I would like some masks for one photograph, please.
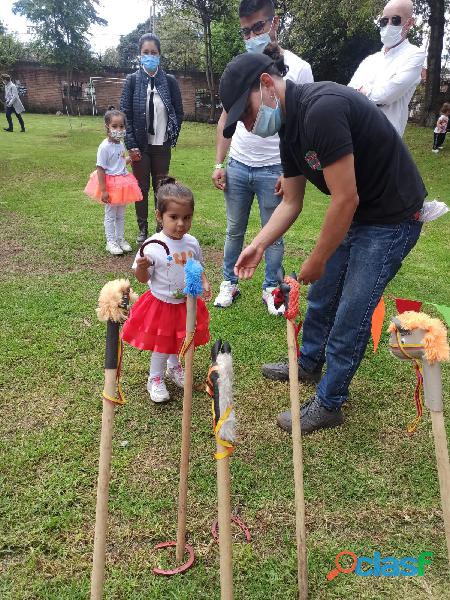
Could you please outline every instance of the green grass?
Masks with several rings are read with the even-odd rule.
[[[82,191],[95,162],[95,151],[102,137],[101,119],[26,115],[27,132],[0,135],[0,261],[4,285],[0,300],[2,364],[0,372],[0,599],[5,600],[72,600],[88,598],[93,540],[105,329],[94,313],[100,289],[107,280],[131,274],[132,257],[111,258],[105,255],[101,207],[88,202]],[[441,599],[448,597],[449,579],[433,443],[428,413],[414,438],[408,437],[404,428],[414,415],[413,394],[415,379],[411,366],[389,357],[386,333],[376,356],[370,348],[351,386],[352,398],[346,407],[346,426],[304,438],[305,485],[310,599]],[[188,509],[188,536],[196,551],[196,566],[185,576],[166,579],[152,576],[151,567],[172,562],[152,552],[156,542],[175,538],[182,395],[173,389],[174,402],[162,407],[150,405],[145,388],[149,355],[126,348],[123,379],[128,404],[117,411],[114,436],[105,598],[113,600],[220,598],[218,551],[208,532],[216,513],[215,467],[209,398],[198,390],[194,396],[191,461]],[[230,340],[234,351],[235,387],[240,442],[231,461],[233,507],[248,524],[254,540],[246,545],[236,531],[234,543],[234,579],[236,600],[295,599],[296,593],[294,498],[290,438],[275,426],[275,415],[288,406],[288,386],[262,380],[260,364],[286,355],[285,323],[268,316],[260,302],[261,267],[254,280],[242,284],[242,298],[228,311],[211,310],[211,333]],[[185,123],[170,171],[195,191],[197,209],[192,231],[205,249],[207,269],[216,292],[220,281],[225,218],[223,197],[209,182],[214,158],[214,127]],[[449,217],[425,226],[421,239],[388,289],[389,294],[449,305],[448,257]],[[375,551],[399,557],[431,550],[435,557],[424,578],[366,578],[342,574],[329,584],[325,578],[338,551],[345,549],[369,556]],[[432,131],[410,126],[405,137],[423,175],[431,198],[450,199],[450,145],[438,156],[431,154]],[[324,196],[308,187],[304,213],[286,236],[286,269],[296,268],[313,246],[328,202]],[[195,382],[199,387],[208,369],[208,348],[201,348],[195,356]],[[127,209],[126,236],[133,241],[136,231],[133,208]],[[258,231],[258,214],[253,210],[247,239]],[[301,386],[301,398],[307,398],[313,388]],[[395,314],[394,302],[387,299],[388,316]],[[134,288],[141,293],[146,288],[132,280]],[[448,389],[448,367],[444,367],[444,382]]]

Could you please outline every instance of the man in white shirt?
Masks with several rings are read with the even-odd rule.
[[[250,212],[255,194],[258,201],[262,227],[266,224],[281,200],[281,196],[274,191],[282,173],[278,134],[263,138],[247,131],[242,122],[238,123],[235,133],[231,140],[223,137],[223,130],[227,115],[224,110],[217,125],[216,163],[212,178],[215,187],[224,191],[227,214],[227,227],[224,251],[223,278],[218,295],[214,303],[215,307],[228,308],[240,293],[237,278],[234,273],[234,266],[242,249]],[[248,52],[262,52],[269,43],[276,42],[279,17],[275,15],[273,0],[241,0],[239,7],[241,31]],[[262,296],[270,314],[281,314],[282,310],[277,310],[274,305],[272,291],[277,285],[277,272],[283,260],[284,248],[282,237],[266,250],[265,255],[266,268]],[[310,65],[288,50],[282,50],[284,60],[289,69],[286,78],[297,84],[313,82],[313,78]],[[228,151],[230,150],[226,170],[223,164]]]
[[[408,32],[414,24],[413,7],[411,0],[391,0],[384,8],[382,16],[379,21],[380,35],[383,46],[381,51],[369,56],[362,61],[348,85],[358,90],[380,107],[399,134],[403,136],[408,117],[408,106],[417,86],[420,81],[425,55],[418,47],[411,44],[407,38]]]

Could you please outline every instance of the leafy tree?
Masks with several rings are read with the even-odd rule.
[[[19,59],[24,57],[25,51],[24,45],[12,34],[7,32],[7,29],[0,22],[0,70],[7,72]]]
[[[443,43],[446,23],[445,16],[450,4],[448,0],[420,0],[417,4],[417,10],[422,14],[423,20],[429,25],[429,39],[427,63],[427,74],[421,120],[422,125],[430,126],[434,123],[439,107],[440,99],[440,87],[442,64],[442,57]]]
[[[157,16],[155,30],[161,41],[161,52],[164,67],[168,70],[204,69],[204,62],[202,56],[202,32],[198,25],[172,10],[168,10]],[[125,68],[132,68],[137,65],[138,43],[140,36],[150,31],[150,24],[148,20],[143,23],[138,24],[136,28],[128,34],[121,37],[117,49],[121,66]]]
[[[84,67],[92,58],[87,38],[87,32],[92,24],[106,25],[107,21],[99,17],[97,13],[98,0],[17,0],[13,6],[13,12],[24,16],[35,25],[36,40],[41,47],[45,49],[47,61],[65,65],[69,76],[71,76],[72,70]]]
[[[117,48],[111,47],[106,49],[100,59],[101,63],[105,66],[114,67],[120,67],[120,57]]]
[[[382,9],[384,2],[377,0],[329,0],[315,1],[293,0],[289,5],[289,18],[285,19],[285,29],[281,32],[280,39],[281,44],[299,54],[312,65],[313,73],[316,80],[330,80],[345,84],[348,82],[359,64],[366,56],[379,50],[381,45],[378,30],[374,18]]]
[[[216,92],[215,88],[214,65],[212,35],[212,24],[215,22],[221,22],[232,13],[233,5],[229,0],[164,0],[160,3],[167,7],[177,10],[179,15],[187,18],[202,28],[205,62],[205,71],[210,98],[210,120],[213,121],[215,116]]]
[[[240,32],[240,26],[237,7],[229,17],[219,22],[214,22],[211,26],[213,65],[213,69],[215,73],[222,73],[228,63],[237,55],[245,51],[245,47]]]

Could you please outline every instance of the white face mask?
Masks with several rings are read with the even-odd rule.
[[[401,25],[395,26],[389,23],[388,25],[380,29],[380,37],[383,44],[386,48],[391,48],[399,44],[402,40],[403,26]]]
[[[120,141],[124,139],[126,135],[126,131],[122,130],[115,130],[109,129],[109,137],[113,140],[115,140]]]

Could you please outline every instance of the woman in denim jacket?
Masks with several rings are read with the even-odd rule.
[[[183,117],[183,110],[181,94],[177,81],[172,75],[166,74],[160,66],[161,47],[159,37],[148,32],[139,39],[140,67],[138,71],[127,76],[121,99],[120,108],[127,116],[127,131],[125,143],[132,160],[132,168],[143,195],[143,201],[135,204],[139,233],[136,241],[141,244],[148,236],[148,198],[151,178],[154,194],[160,178],[168,174],[171,156],[171,148],[175,146],[179,135]]]

